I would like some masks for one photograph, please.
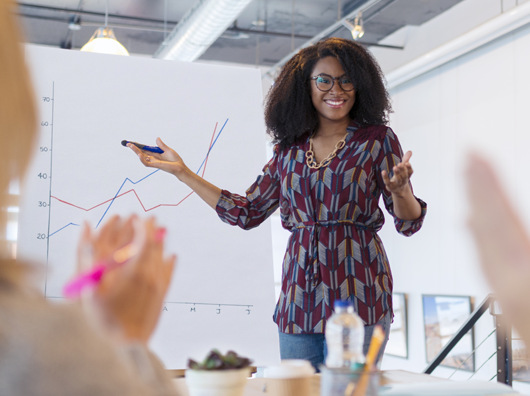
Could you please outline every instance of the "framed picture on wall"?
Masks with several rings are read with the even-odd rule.
[[[527,357],[527,349],[524,343],[520,337],[515,330],[512,330],[512,373],[514,381],[526,382],[530,382],[530,372],[529,361]]]
[[[472,304],[471,297],[465,296],[423,295],[423,305],[425,336],[426,354],[427,362],[431,363],[443,347],[453,336],[469,317],[472,311]],[[472,352],[474,348],[474,340],[472,330],[470,330],[453,349],[446,358],[442,361],[441,366],[456,368],[460,367],[461,370],[474,371],[475,367],[474,356]]]
[[[394,320],[391,326],[389,337],[385,350],[385,354],[404,358],[408,358],[408,343],[407,310],[407,295],[404,293],[393,293],[393,302]]]

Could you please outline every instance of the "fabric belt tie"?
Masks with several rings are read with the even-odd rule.
[[[375,233],[376,229],[368,226],[362,223],[355,222],[351,220],[332,220],[328,221],[320,221],[316,222],[312,221],[300,222],[293,226],[291,230],[309,229],[310,237],[308,249],[309,257],[309,265],[306,266],[305,273],[305,278],[307,282],[311,282],[313,287],[317,284],[321,277],[319,265],[319,252],[318,248],[320,231],[321,227],[342,226],[353,226],[358,229]]]

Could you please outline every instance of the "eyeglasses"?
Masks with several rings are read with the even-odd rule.
[[[354,87],[353,83],[350,78],[345,75],[338,77],[332,77],[326,74],[320,74],[309,79],[316,80],[316,86],[320,91],[327,92],[333,88],[335,80],[337,80],[339,85],[343,91],[353,91]]]

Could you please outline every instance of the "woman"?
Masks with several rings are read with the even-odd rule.
[[[392,312],[392,278],[385,251],[377,233],[384,224],[384,216],[377,203],[382,194],[387,211],[395,218],[395,226],[401,234],[408,236],[420,229],[426,210],[426,204],[414,196],[409,181],[412,171],[409,151],[404,157],[396,135],[385,125],[390,107],[380,68],[365,48],[351,41],[331,37],[302,50],[286,64],[268,95],[265,112],[266,128],[276,144],[274,155],[244,197],[220,189],[207,182],[188,169],[179,155],[158,139],[158,145],[165,151],[162,155],[143,152],[134,146],[129,146],[146,166],[159,168],[171,173],[191,188],[216,211],[224,222],[247,229],[258,226],[279,207],[284,227],[292,232],[284,259],[282,289],[274,316],[280,332],[281,358],[302,358],[310,360],[316,367],[323,362],[325,351],[324,329],[336,299],[352,299],[356,311],[365,323],[365,354],[374,325],[381,324],[388,335]]]
[[[51,304],[31,286],[28,278],[35,275],[38,271],[12,259],[6,245],[0,245],[0,395],[48,396],[73,395],[176,395],[174,387],[163,366],[147,347],[148,341],[155,328],[173,269],[175,257],[163,258],[163,241],[157,239],[157,227],[153,220],[141,222],[133,216],[125,222],[114,216],[96,236],[86,226],[83,235],[83,245],[93,252],[92,262],[107,258],[118,249],[130,243],[135,243],[139,253],[124,266],[109,273],[91,295],[87,295],[83,311],[78,304]],[[25,66],[18,32],[14,23],[15,2],[0,0],[0,109],[0,137],[5,151],[0,158],[0,227],[6,230],[9,183],[23,178],[36,140],[37,115],[32,91]]]

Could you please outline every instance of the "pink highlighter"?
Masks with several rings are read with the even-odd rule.
[[[68,298],[77,298],[85,288],[89,288],[98,285],[105,273],[122,265],[128,260],[138,253],[138,247],[130,243],[114,253],[110,261],[102,261],[98,262],[88,271],[82,273],[64,286],[63,291],[63,295]],[[161,241],[164,239],[166,232],[166,228],[161,228],[156,231],[155,236],[155,241]]]

